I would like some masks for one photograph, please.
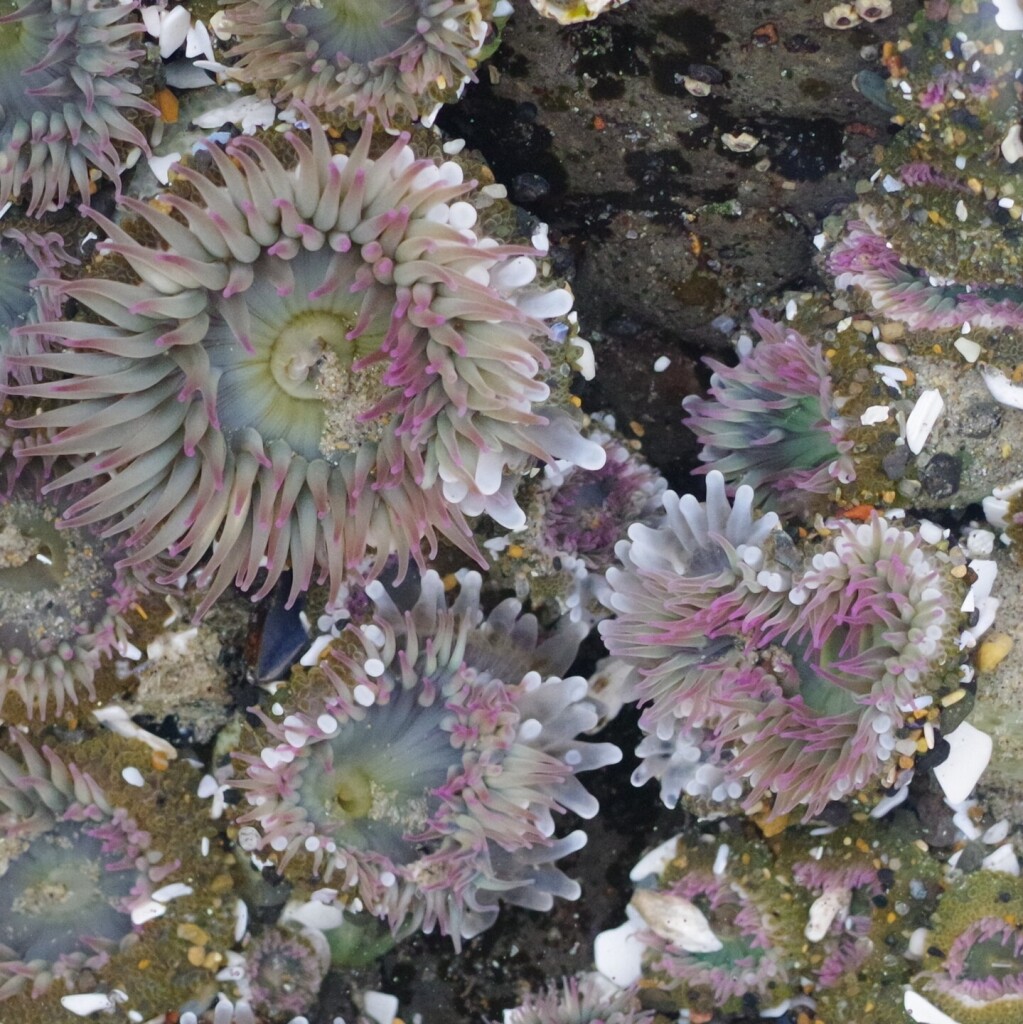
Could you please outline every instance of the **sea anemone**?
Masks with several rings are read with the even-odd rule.
[[[805,494],[828,494],[837,483],[850,483],[856,474],[849,452],[853,443],[847,435],[848,424],[839,416],[828,365],[819,345],[811,346],[799,332],[768,320],[751,310],[752,322],[761,339],[755,346],[747,335],[741,335],[737,346],[739,361],[734,369],[714,360],[704,360],[713,371],[708,398],[689,396],[683,401],[688,424],[701,443],[700,460],[723,474],[730,486],[744,482],[783,505],[805,502]]]
[[[792,900],[771,869],[774,861],[762,839],[739,823],[724,822],[717,835],[689,831],[647,855],[629,875],[638,884],[631,902],[631,913],[638,914],[636,939],[646,948],[643,954],[643,988],[661,990],[678,1010],[728,1013],[777,1005],[795,993],[804,967],[801,936],[792,934],[790,918],[797,918]]]
[[[5,1020],[66,1019],[66,1014],[118,1005],[132,1019],[147,1019],[172,1007],[186,1009],[195,997],[203,1005],[213,997],[215,972],[234,928],[229,878],[214,894],[208,887],[225,869],[221,857],[199,852],[204,835],[207,851],[213,830],[204,820],[201,804],[193,795],[198,773],[184,764],[159,773],[151,767],[151,751],[145,745],[108,736],[75,743],[73,758],[61,748],[35,747],[15,730],[0,755],[0,833],[3,837],[0,880],[0,999]]]
[[[553,981],[540,993],[530,993],[518,1007],[503,1011],[503,1024],[651,1024],[654,1011],[643,1011],[634,990],[620,990],[598,974],[591,973],[576,977],[563,978],[560,986]]]
[[[467,81],[475,79],[476,60],[488,35],[494,4],[489,0],[376,0],[362,3],[291,3],[284,0],[225,0],[226,29],[239,40],[227,55],[229,75],[247,84],[269,86],[277,104],[296,99],[330,114],[340,113],[360,122],[368,115],[376,116],[385,127],[433,114],[442,103],[456,98]]]
[[[603,463],[604,449],[582,438],[570,413],[553,401],[542,377],[553,347],[545,320],[569,312],[570,292],[538,282],[534,248],[503,244],[474,230],[477,196],[457,163],[418,159],[404,134],[374,160],[369,128],[349,154],[335,153],[324,129],[311,121],[308,135],[269,139],[284,155],[279,160],[267,143],[247,136],[209,147],[210,178],[191,167],[177,167],[176,186],[152,202],[122,201],[136,221],[125,229],[94,213],[109,236],[89,277],[50,285],[58,297],[77,302],[81,316],[22,329],[63,344],[64,351],[12,360],[62,377],[12,390],[53,400],[55,406],[16,425],[55,430],[55,437],[31,451],[86,456],[81,468],[49,486],[91,479],[91,490],[70,505],[64,520],[71,525],[107,520],[109,532],[126,532],[134,562],[168,553],[176,576],[205,562],[199,575],[207,609],[232,580],[257,598],[267,595],[288,566],[294,575],[288,605],[315,579],[329,579],[333,599],[345,575],[373,551],[372,575],[396,551],[401,567],[435,554],[439,536],[475,553],[465,516],[487,512],[510,528],[524,519],[511,495],[515,482],[536,458],[559,459],[595,468]]]
[[[135,123],[140,116],[155,115],[155,109],[139,97],[140,89],[129,77],[143,51],[132,48],[132,38],[143,31],[140,23],[130,20],[138,3],[109,0],[15,0],[12,10],[0,19],[0,45],[5,65],[2,93],[3,122],[0,131],[0,201],[23,201],[30,216],[67,203],[72,182],[83,202],[89,204],[92,187],[90,166],[118,184],[123,161],[117,147],[134,146],[148,153],[148,142]]]
[[[232,782],[244,795],[238,840],[296,883],[315,880],[321,900],[329,886],[345,903],[355,900],[399,934],[437,928],[458,942],[487,928],[496,919],[498,899],[536,909],[550,909],[554,895],[576,899],[580,890],[553,863],[586,842],[581,831],[556,839],[553,813],[567,809],[588,818],[598,809],[575,775],[617,761],[621,755],[614,745],[577,742],[575,736],[596,725],[597,713],[587,700],[585,679],[552,675],[571,664],[581,633],[571,625],[539,644],[537,622],[512,599],[501,603],[485,620],[479,605],[480,576],[466,573],[456,602],[448,608],[441,579],[432,570],[423,576],[420,595],[408,612],[400,613],[378,581],[367,588],[378,610],[373,623],[349,629],[322,653],[318,666],[307,673],[297,671],[266,708],[252,709],[264,725],[233,757],[246,774]]]
[[[771,620],[784,607],[791,574],[775,556],[779,544],[784,557],[790,544],[774,512],[758,517],[753,510],[754,492],[749,486],[740,486],[730,502],[721,472],[711,471],[707,476],[707,501],[669,491],[662,497],[666,515],[656,528],[637,524],[629,529],[628,540],[620,542],[615,551],[622,565],[608,570],[609,606],[616,616],[598,626],[610,653],[632,662],[636,672],[628,698],[647,706],[643,716],[644,727],[662,734],[657,722],[668,722],[666,737],[674,732],[673,722],[685,720],[694,728],[717,717],[718,685],[724,664],[742,664],[742,645],[737,635]]]
[[[330,964],[330,949],[322,933],[309,929],[295,929],[272,925],[250,941],[244,952],[244,975],[237,983],[246,1003],[262,1017],[270,1021],[288,1020],[294,1016],[308,1013],[317,1001],[322,983]]]
[[[562,460],[546,464],[542,474],[523,483],[516,497],[526,510],[526,525],[520,529],[485,542],[492,561],[491,577],[499,585],[512,586],[520,600],[530,599],[534,608],[551,604],[559,615],[567,612],[576,618],[589,620],[607,615],[602,606],[608,591],[602,574],[614,563],[614,547],[633,523],[652,525],[663,515],[662,497],[667,482],[617,433],[612,416],[593,416],[585,433],[588,440],[601,445],[606,455],[603,467],[595,470],[583,469]]]
[[[145,574],[141,568],[125,569],[118,564],[125,551],[116,540],[104,540],[93,526],[57,529],[63,506],[54,496],[42,494],[42,470],[31,462],[24,470],[19,465],[7,475],[18,477],[9,492],[0,496],[0,709],[7,720],[13,716],[15,696],[29,717],[62,714],[65,702],[76,703],[82,695],[95,699],[94,678],[103,658],[122,648],[131,633],[132,608],[145,591]],[[10,454],[1,461],[15,461]]]
[[[629,695],[645,706],[640,724],[648,736],[639,750],[651,762],[636,773],[636,783],[662,777],[669,802],[684,793],[725,800],[745,792],[743,806],[751,812],[769,798],[776,816],[805,805],[807,817],[867,786],[905,785],[918,747],[919,729],[909,730],[907,716],[959,687],[972,638],[965,635],[963,574],[947,551],[924,540],[920,531],[875,515],[867,522],[831,521],[822,540],[806,542],[801,550],[779,542],[776,519],[751,519],[752,491],[739,487],[735,508],[729,508],[721,475],[711,472],[706,505],[668,495],[669,518],[655,531],[634,528],[618,553],[625,567],[608,573],[617,619],[600,624],[610,653],[632,663],[636,674]]]
[[[962,329],[964,324],[991,329],[1003,328],[1016,329],[1023,327],[1023,290],[1014,284],[988,285],[953,280],[909,263],[866,212],[870,219],[853,219],[846,225],[844,233],[829,255],[828,264],[838,288],[858,287],[867,292],[874,308],[891,318],[905,323],[915,330],[949,331]]]
[[[925,969],[911,982],[914,989],[960,1024],[1015,1024],[1023,1012],[1023,888],[1018,877],[986,870],[959,880],[941,897],[928,941]]]

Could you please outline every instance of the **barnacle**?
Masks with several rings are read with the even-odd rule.
[[[570,663],[583,633],[570,624],[541,644],[536,621],[508,599],[485,618],[479,606],[480,576],[468,573],[455,603],[448,608],[439,576],[425,573],[420,595],[409,611],[399,611],[378,581],[367,588],[378,610],[374,620],[330,643],[315,669],[295,672],[289,685],[277,691],[269,708],[253,709],[264,725],[233,757],[244,774],[232,782],[244,795],[238,840],[297,884],[313,878],[321,900],[330,889],[343,901],[357,897],[368,911],[389,923],[395,933],[438,928],[456,941],[477,934],[495,921],[498,900],[548,910],[554,896],[577,898],[580,889],[554,866],[555,860],[586,842],[582,832],[555,839],[553,813],[567,808],[587,818],[598,809],[575,775],[616,761],[621,756],[614,745],[578,742],[574,737],[596,724],[596,711],[586,699],[585,679],[552,675]]]
[[[309,137],[289,133],[280,160],[267,143],[245,136],[207,150],[214,174],[179,167],[176,188],[147,203],[125,198],[139,237],[94,213],[109,236],[89,277],[51,285],[58,297],[77,301],[83,316],[25,329],[65,346],[55,353],[11,358],[16,365],[49,371],[60,378],[12,390],[53,400],[53,407],[17,425],[52,430],[55,436],[30,452],[83,455],[82,466],[52,486],[90,478],[90,491],[71,503],[64,520],[72,525],[106,519],[109,532],[127,533],[133,564],[163,553],[177,560],[172,576],[199,567],[206,609],[232,581],[258,598],[267,595],[288,566],[294,575],[289,604],[316,579],[328,579],[334,598],[344,576],[373,551],[372,574],[396,551],[403,573],[410,556],[422,564],[442,536],[472,553],[475,549],[464,516],[488,512],[509,527],[523,519],[510,493],[535,456],[599,467],[605,451],[581,437],[569,412],[549,399],[546,319],[566,313],[572,304],[567,290],[536,282],[535,249],[502,243],[474,231],[473,187],[458,164],[417,158],[404,135],[373,159],[369,129],[350,153],[335,153],[325,130],[312,121]]]

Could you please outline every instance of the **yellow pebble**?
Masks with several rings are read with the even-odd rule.
[[[192,966],[199,967],[203,966],[206,955],[206,950],[199,946],[191,946],[188,950],[187,955],[187,959]]]
[[[1005,634],[995,634],[982,643],[977,654],[977,669],[983,672],[992,671],[1002,662],[1014,646],[1012,638]]]

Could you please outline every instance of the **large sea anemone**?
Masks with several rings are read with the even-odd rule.
[[[705,360],[713,371],[708,398],[689,396],[682,402],[688,414],[686,422],[701,443],[700,461],[721,472],[732,487],[743,481],[783,505],[806,502],[806,495],[827,494],[838,483],[849,483],[856,475],[849,453],[852,443],[832,392],[830,369],[819,345],[813,346],[798,332],[763,317],[754,311],[750,316],[761,341],[755,345],[747,335],[741,335],[738,345],[739,364],[732,368],[714,360]]]
[[[907,783],[921,734],[911,715],[959,687],[971,638],[964,637],[965,557],[955,559],[941,546],[925,542],[919,531],[875,515],[868,522],[832,521],[821,540],[788,550],[771,539],[772,521],[739,516],[738,501],[748,509],[753,494],[741,487],[729,515],[722,476],[710,473],[706,506],[685,498],[657,531],[634,529],[618,552],[626,568],[608,572],[617,619],[600,626],[611,653],[632,662],[637,677],[630,695],[645,706],[640,725],[657,740],[645,740],[642,755],[656,759],[635,781],[662,776],[669,785],[662,796],[696,795],[724,799],[746,792],[743,807],[752,811],[767,799],[778,816],[804,805],[807,816],[870,785],[888,787]],[[732,520],[743,523],[741,548],[732,537]]]
[[[227,54],[231,77],[250,84],[269,87],[277,103],[297,99],[328,113],[342,113],[360,122],[367,114],[375,116],[386,126],[432,114],[441,103],[455,98],[474,74],[478,56],[487,37],[495,4],[490,0],[331,0],[323,3],[292,3],[285,0],[226,0],[226,27],[239,41]]]
[[[548,910],[554,897],[576,898],[580,890],[553,863],[586,842],[581,831],[556,839],[553,814],[566,809],[590,818],[598,808],[575,774],[615,762],[621,755],[613,745],[579,742],[574,737],[596,725],[597,712],[587,700],[585,679],[552,675],[572,662],[582,632],[571,625],[539,644],[536,620],[510,599],[485,618],[478,604],[480,576],[467,573],[456,602],[448,608],[439,576],[425,573],[420,595],[410,610],[401,613],[378,581],[368,588],[378,610],[374,620],[333,640],[313,670],[296,673],[266,708],[254,709],[264,725],[234,757],[245,774],[232,783],[244,794],[239,841],[295,882],[313,881],[321,901],[329,891],[348,904],[356,900],[399,933],[437,928],[458,942],[487,928],[497,916],[498,900]]]
[[[132,48],[133,37],[143,32],[141,23],[131,20],[137,3],[112,0],[15,0],[0,20],[0,52],[3,56],[3,71],[0,75],[0,203],[12,200],[24,203],[29,216],[68,202],[73,187],[86,205],[93,189],[92,167],[117,184],[122,169],[124,148],[134,146],[148,153],[148,144],[137,124],[139,118],[157,113],[140,95],[140,87],[130,79],[142,51]]]
[[[51,486],[89,479],[93,487],[70,506],[65,520],[73,525],[103,520],[127,535],[134,563],[168,552],[178,574],[200,566],[207,607],[231,583],[264,597],[289,565],[294,575],[289,604],[316,579],[329,579],[332,594],[372,550],[371,574],[395,551],[402,567],[436,552],[439,536],[474,553],[466,516],[487,512],[509,527],[523,521],[512,495],[514,484],[535,458],[558,458],[595,468],[604,460],[603,448],[582,438],[569,412],[552,401],[543,375],[553,347],[545,320],[569,312],[570,292],[537,280],[536,249],[501,243],[474,228],[478,195],[458,164],[418,158],[404,135],[374,159],[369,129],[349,153],[336,152],[325,131],[313,121],[308,133],[261,141],[247,136],[208,149],[210,174],[179,166],[172,189],[149,202],[123,200],[135,220],[125,228],[93,213],[109,237],[88,277],[50,285],[59,298],[76,301],[80,316],[23,329],[61,344],[65,350],[11,361],[59,374],[58,379],[13,390],[51,400],[55,406],[18,424],[55,431],[36,453],[84,455],[83,465]]]
[[[0,752],[0,1010],[5,1020],[63,1020],[87,1010],[120,1008],[129,1020],[151,1018],[154,1014],[209,1003],[215,991],[214,978],[234,929],[234,904],[223,860],[209,841],[215,833],[194,793],[198,772],[184,764],[156,772],[148,746],[109,736],[75,743],[73,750],[34,746],[15,730]]]

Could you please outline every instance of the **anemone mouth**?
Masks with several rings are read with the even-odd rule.
[[[971,923],[952,943],[945,966],[944,983],[959,994],[981,1002],[1010,999],[1016,1002],[1023,1001],[1023,929],[1003,918],[995,917],[982,917]]]
[[[547,367],[545,318],[567,312],[568,291],[535,285],[534,251],[476,234],[476,213],[459,165],[417,158],[404,135],[373,160],[369,127],[351,152],[339,153],[309,112],[311,138],[288,136],[292,154],[283,164],[262,141],[242,137],[224,149],[210,145],[213,179],[188,166],[176,170],[177,188],[148,203],[123,200],[146,244],[97,213],[92,216],[109,234],[90,277],[48,284],[58,297],[78,301],[83,318],[30,325],[19,333],[64,345],[61,351],[11,358],[14,367],[53,372],[59,378],[10,390],[54,400],[53,408],[16,424],[54,430],[50,439],[26,450],[37,455],[83,455],[84,465],[51,486],[88,478],[93,486],[70,504],[64,520],[73,526],[104,520],[107,533],[126,533],[132,565],[165,555],[175,561],[171,579],[199,567],[205,610],[232,581],[258,598],[269,593],[287,566],[294,572],[289,604],[315,580],[329,582],[333,601],[347,571],[360,570],[371,551],[370,577],[379,574],[392,551],[404,576],[410,557],[423,565],[442,537],[479,559],[465,516],[489,512],[507,525],[522,515],[511,496],[514,480],[539,457],[595,467],[604,460],[603,448],[583,439],[564,409],[537,411],[551,396],[539,374]],[[126,420],[143,424],[138,432],[124,431]]]
[[[0,503],[0,708],[10,694],[17,694],[29,714],[62,713],[65,700],[75,703],[83,693],[94,698],[93,678],[102,658],[131,633],[124,615],[145,587],[136,574],[117,567],[124,548],[115,541],[107,541],[90,528],[57,529],[61,505],[41,494],[36,472],[23,473],[9,497]]]
[[[126,77],[136,69],[139,52],[131,49],[131,38],[144,29],[126,20],[136,5],[75,0],[6,0],[0,8],[0,53],[4,70],[0,77],[0,191],[2,198],[25,200],[29,216],[67,201],[72,180],[85,204],[91,194],[89,166],[117,182],[121,163],[115,144],[122,143],[148,151],[148,143],[130,118],[156,111],[138,96],[140,89]]]
[[[475,59],[489,30],[482,5],[474,0],[439,5],[425,0],[331,0],[294,4],[278,0],[244,0],[226,3],[231,32],[240,40],[227,56],[235,62],[229,73],[250,84],[272,84],[278,103],[293,97],[330,112],[345,111],[359,119],[373,113],[388,127],[393,121],[412,121],[432,112],[439,103],[454,97],[465,82],[474,78]]]

